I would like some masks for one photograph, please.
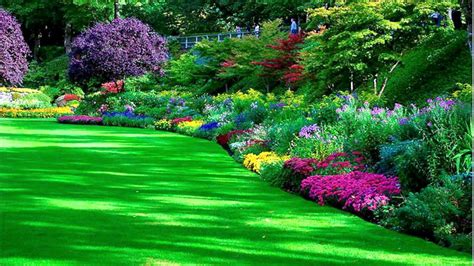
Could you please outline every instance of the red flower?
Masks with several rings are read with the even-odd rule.
[[[80,97],[78,95],[70,94],[65,94],[64,97],[64,99],[66,102],[74,100],[79,101],[80,101]]]
[[[117,80],[119,81],[104,83],[101,87],[105,90],[101,93],[105,94],[110,93],[118,93],[122,91],[123,91],[124,83],[124,81],[122,80]]]

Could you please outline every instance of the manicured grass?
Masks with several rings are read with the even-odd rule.
[[[424,240],[390,231],[333,208],[320,206],[270,186],[235,162],[217,145],[210,142],[169,133],[149,130],[111,127],[63,125],[50,120],[24,120],[0,119],[0,265],[18,265],[95,264],[100,265],[225,264],[335,265],[339,264],[388,265],[437,264],[444,265],[471,265],[470,255],[446,249]]]

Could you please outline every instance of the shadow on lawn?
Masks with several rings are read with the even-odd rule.
[[[11,121],[0,125],[0,196],[0,263],[24,264],[29,263],[130,264],[196,263],[201,264],[268,264],[301,265],[363,264],[368,265],[404,265],[416,263],[469,264],[469,256],[439,247],[423,240],[389,231],[333,208],[317,206],[313,203],[271,187],[233,161],[216,144],[168,133],[134,129],[59,125],[48,122]],[[100,148],[95,144],[109,145]]]

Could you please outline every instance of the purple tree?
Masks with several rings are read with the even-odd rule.
[[[122,79],[127,76],[139,76],[149,72],[162,72],[161,64],[167,59],[167,50],[165,40],[153,31],[149,26],[134,18],[128,18],[126,19],[116,19],[107,24],[103,23],[99,23],[82,33],[73,41],[70,56],[69,77],[76,82],[86,82],[93,78],[99,82],[107,82]]]
[[[4,84],[17,85],[22,83],[24,76],[28,70],[28,66],[27,57],[30,53],[29,48],[25,41],[19,24],[13,16],[4,10],[0,8],[0,84]]]

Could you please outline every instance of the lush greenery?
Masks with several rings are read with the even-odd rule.
[[[40,90],[0,88],[0,117],[48,117],[67,114],[58,118],[59,123],[151,128],[178,133],[217,142],[237,161],[272,185],[320,204],[340,208],[388,228],[418,236],[457,250],[470,252],[472,245],[472,154],[472,110],[471,101],[472,59],[466,27],[471,15],[465,1],[329,1],[252,1],[229,6],[228,1],[157,1],[102,1],[75,0],[52,4],[33,5],[20,11],[17,4],[4,5],[23,21],[25,15],[47,6],[65,8],[64,47],[69,56],[65,56],[62,48],[54,45],[41,47],[36,34],[30,71],[25,78],[25,83]],[[174,25],[167,25],[169,31],[191,32],[229,29],[248,20],[261,24],[262,34],[218,41],[203,40],[187,51],[179,51],[171,37],[167,49],[164,39],[153,30],[164,28],[162,17],[173,17]],[[302,31],[290,34],[282,29],[287,19],[283,10],[297,18]],[[46,14],[34,18],[24,27],[28,31],[50,16]],[[230,12],[242,8],[228,19],[222,16],[224,10]],[[72,29],[83,30],[72,42]],[[77,17],[85,11],[98,11],[91,16]],[[214,18],[216,22],[203,25],[198,23]],[[284,9],[267,10],[270,5]],[[137,18],[120,18],[134,14]],[[99,13],[103,17],[90,20]],[[101,21],[91,27],[91,21]]]
[[[197,96],[175,92],[128,92],[104,95],[98,94],[86,97],[77,110],[78,113],[104,117],[104,123],[114,117],[112,125],[148,127],[154,118],[156,128],[218,141],[237,160],[251,170],[261,174],[263,179],[284,189],[306,195],[308,184],[301,188],[300,184],[341,177],[341,182],[346,182],[347,191],[341,188],[342,183],[336,181],[332,184],[337,191],[353,195],[355,188],[362,189],[362,181],[366,190],[359,190],[361,201],[352,203],[347,196],[326,194],[319,196],[319,202],[341,206],[358,214],[365,218],[405,232],[414,232],[411,221],[416,220],[416,215],[422,215],[412,202],[416,199],[430,205],[425,213],[437,212],[432,197],[424,196],[428,188],[441,189],[444,193],[434,194],[445,204],[450,204],[453,214],[448,220],[431,220],[431,216],[426,217],[431,223],[421,223],[423,230],[416,229],[415,233],[445,245],[468,251],[471,228],[468,222],[471,218],[470,199],[471,170],[470,141],[472,137],[469,124],[471,103],[462,101],[459,96],[470,92],[471,88],[467,87],[448,98],[429,99],[424,106],[404,106],[398,103],[392,108],[382,108],[357,99],[356,95],[340,94],[327,97],[322,101],[309,104],[290,91],[280,96],[261,93],[251,89],[248,93],[222,94],[215,96]],[[388,177],[387,184],[382,185],[377,194],[367,192],[374,188],[376,181]],[[351,182],[348,174],[360,183]],[[341,151],[355,156],[341,155]],[[329,115],[321,116],[321,110]],[[452,193],[456,193],[456,198],[451,197]],[[309,194],[313,199],[315,194]],[[137,106],[133,111],[132,105]]]
[[[254,174],[238,165],[217,145],[206,141],[163,132],[130,128],[64,125],[47,120],[22,120],[2,119],[0,123],[0,180],[2,184],[2,244],[0,264],[12,265],[65,264],[137,264],[227,264],[344,265],[350,262],[355,265],[427,265],[471,265],[470,255],[439,247],[417,238],[397,233],[369,223],[330,207],[321,207],[267,185]]]

